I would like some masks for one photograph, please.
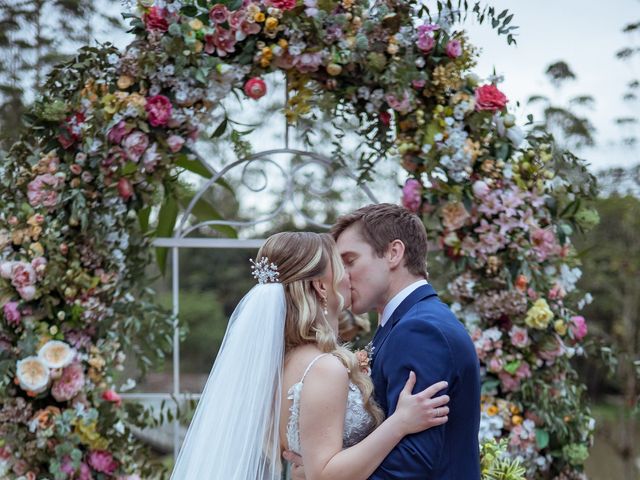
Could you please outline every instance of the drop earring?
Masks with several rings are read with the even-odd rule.
[[[328,302],[326,297],[322,297],[322,302],[323,312],[325,316],[328,315]]]

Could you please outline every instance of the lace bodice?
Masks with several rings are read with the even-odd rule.
[[[343,449],[352,446],[364,439],[374,429],[374,420],[370,413],[364,408],[363,397],[358,387],[350,381],[348,394],[344,425],[343,440]],[[293,385],[288,392],[288,399],[292,400],[292,404],[290,408],[290,415],[287,427],[287,439],[289,450],[300,454],[299,416],[300,402],[300,397],[303,385],[304,379],[312,366],[318,359],[327,354],[322,354],[315,358],[306,369],[300,382]]]

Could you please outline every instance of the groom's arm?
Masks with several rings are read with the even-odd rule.
[[[413,392],[416,393],[439,381],[446,380],[449,384],[449,388],[440,392],[439,395],[447,394],[452,387],[455,377],[453,358],[448,342],[437,326],[417,319],[405,318],[395,327],[388,340],[382,367],[382,371],[388,386],[385,393],[390,415],[395,411],[399,395],[410,370],[416,372],[417,382]],[[407,436],[396,446],[370,478],[370,480],[381,480],[391,478],[401,478],[405,480],[424,480],[438,466],[443,450],[445,425]],[[450,415],[457,414],[451,410]]]

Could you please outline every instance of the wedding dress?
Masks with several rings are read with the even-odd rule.
[[[363,440],[375,428],[375,421],[371,414],[365,409],[362,394],[358,387],[350,381],[349,386],[345,416],[343,436],[343,448],[347,448],[356,444]],[[328,354],[324,353],[314,358],[305,371],[301,380],[292,386],[288,391],[288,399],[292,400],[292,404],[290,408],[290,415],[287,427],[287,440],[289,450],[300,454],[299,416],[300,404],[300,398],[305,377],[315,362],[320,358]]]

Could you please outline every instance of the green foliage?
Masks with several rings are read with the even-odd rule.
[[[521,466],[519,461],[511,458],[507,455],[507,440],[503,439],[498,442],[495,440],[490,440],[486,441],[481,444],[481,480],[525,480],[526,469]]]

